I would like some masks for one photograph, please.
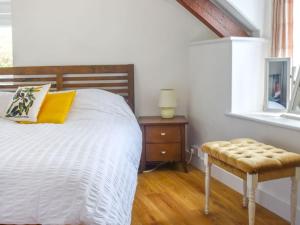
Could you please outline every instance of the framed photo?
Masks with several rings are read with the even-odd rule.
[[[290,78],[291,62],[290,58],[267,58],[266,61],[265,89],[264,107],[264,111],[282,112],[288,110],[288,108],[290,97],[290,93],[291,85]]]

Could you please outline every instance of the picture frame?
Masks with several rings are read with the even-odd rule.
[[[264,101],[264,111],[271,112],[287,112],[289,107],[290,98],[291,82],[291,58],[266,58],[265,62],[266,62],[265,80]]]

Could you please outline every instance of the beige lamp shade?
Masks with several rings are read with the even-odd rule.
[[[174,89],[163,89],[160,91],[159,106],[161,109],[161,117],[164,118],[173,118],[175,114],[175,109],[177,105],[176,98],[176,93]]]
[[[173,108],[177,106],[176,99],[176,93],[174,89],[161,89],[160,93],[159,106],[160,107],[171,107]]]

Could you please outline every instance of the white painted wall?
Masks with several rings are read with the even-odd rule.
[[[257,45],[262,42],[255,43],[251,40],[247,43],[243,41],[224,39],[222,40],[202,42],[190,46],[190,54],[189,101],[190,99],[188,112],[190,124],[190,140],[191,144],[203,144],[204,142],[218,140],[229,140],[234,138],[245,137],[253,138],[259,141],[300,153],[299,141],[300,133],[296,131],[240,119],[236,119],[226,116],[224,112],[229,112],[231,108],[232,79],[240,79],[236,76],[251,76],[252,71],[258,72],[261,65],[259,60],[249,60],[252,56],[253,50],[258,52]],[[260,184],[258,195],[258,202],[284,218],[289,219],[289,199],[290,187],[289,178]],[[241,192],[242,188],[242,182],[233,176],[226,173],[222,170],[214,168],[213,175],[223,182],[235,189]],[[193,161],[195,165],[201,166],[202,162],[200,158],[195,157]],[[237,68],[241,68],[244,67],[245,73],[238,73],[232,72]],[[264,62],[263,53],[254,55],[257,57],[262,57],[260,62]],[[243,85],[241,85],[241,93],[243,93]],[[239,47],[237,53],[234,47]],[[299,216],[297,224],[300,224]],[[263,89],[263,84],[259,87]],[[261,74],[262,78],[265,75]],[[300,213],[299,207],[298,213]]]
[[[232,59],[231,66],[232,70],[231,79],[231,112],[249,112],[255,112],[262,111],[263,107],[264,93],[264,85],[265,59],[268,55],[268,48],[267,50],[268,43],[265,39],[253,38],[237,38],[232,41],[231,57]]]
[[[158,104],[159,88],[174,88],[178,91],[179,104],[177,110],[179,114],[186,114],[187,105],[186,80],[188,73],[188,44],[193,40],[201,40],[217,37],[174,0],[75,0],[13,0],[12,8],[13,16],[13,30],[14,62],[15,66],[28,65],[58,65],[135,63],[136,111],[138,115],[151,115],[159,113]]]

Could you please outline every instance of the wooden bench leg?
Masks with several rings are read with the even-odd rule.
[[[258,175],[256,174],[247,174],[247,178],[248,196],[249,201],[248,205],[248,209],[249,225],[254,225],[255,223],[255,210],[256,206],[255,199],[255,195],[258,182]]]
[[[243,180],[243,207],[246,208],[248,203],[247,190],[247,181],[245,180]]]
[[[204,155],[205,171],[205,206],[204,213],[207,215],[209,212],[209,204],[210,190],[210,186],[211,170],[211,163],[209,163],[208,158],[208,154],[206,154]]]
[[[296,225],[296,220],[297,204],[297,200],[298,184],[300,177],[300,168],[296,168],[295,176],[290,178],[292,182],[291,185],[291,214],[290,218],[291,222],[291,225]]]

